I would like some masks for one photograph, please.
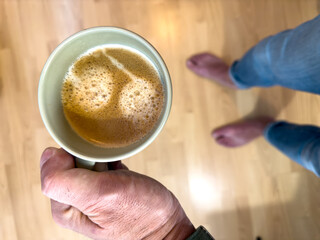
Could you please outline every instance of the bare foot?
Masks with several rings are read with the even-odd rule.
[[[187,67],[196,74],[202,77],[204,77],[219,83],[220,84],[227,87],[236,89],[237,88],[232,81],[229,76],[229,67],[226,63],[216,56],[212,54],[208,53],[202,53],[193,56],[188,59],[186,63]]]
[[[217,129],[213,130],[212,135],[218,144],[222,145],[226,147],[238,147],[246,144],[258,137],[263,135],[264,130],[267,125],[275,121],[272,117],[259,117],[254,119],[246,120],[240,123],[231,124]]]

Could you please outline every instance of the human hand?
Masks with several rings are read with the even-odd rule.
[[[192,234],[195,230],[192,224],[184,212],[178,201],[173,194],[157,181],[148,177],[128,170],[120,161],[112,164],[116,171],[96,172],[84,169],[75,168],[73,157],[62,149],[48,148],[43,152],[40,163],[41,173],[42,192],[51,199],[51,206],[53,218],[57,223],[63,227],[70,229],[97,240],[108,239],[175,239],[173,240],[185,239]]]

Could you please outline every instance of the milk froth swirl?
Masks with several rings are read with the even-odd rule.
[[[139,54],[124,48],[107,47],[93,50],[82,56],[71,66],[65,77],[61,93],[64,112],[66,118],[73,129],[79,136],[92,143],[102,147],[123,147],[131,144],[141,139],[150,132],[158,120],[162,110],[164,102],[164,94],[162,85],[158,74],[154,67],[143,57]]]

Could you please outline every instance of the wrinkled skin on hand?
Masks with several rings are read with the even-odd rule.
[[[161,184],[153,179],[143,175],[130,171],[120,162],[112,163],[114,170],[102,172],[96,172],[84,169],[75,168],[74,158],[62,149],[48,148],[43,153],[41,159],[41,176],[42,190],[45,195],[51,199],[51,204],[53,219],[61,226],[75,231],[94,239],[131,239],[185,239],[192,234],[195,230],[192,224],[187,217],[175,196]]]

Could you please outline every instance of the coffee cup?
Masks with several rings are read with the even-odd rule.
[[[50,55],[41,73],[38,89],[38,100],[40,113],[45,126],[52,137],[62,148],[77,158],[77,165],[85,168],[92,169],[95,163],[116,161],[130,157],[141,151],[154,141],[163,128],[168,118],[170,112],[172,101],[172,88],[170,76],[166,66],[160,55],[152,45],[140,36],[130,31],[124,29],[113,27],[96,27],[81,31],[71,36],[62,42]],[[109,148],[105,148],[97,146],[88,142],[79,136],[71,127],[64,114],[61,98],[61,91],[64,78],[68,70],[78,57],[90,49],[109,44],[114,44],[133,49],[138,52],[150,61],[157,71],[164,91],[164,102],[162,111],[158,120],[153,128],[142,138],[138,141],[125,147]]]

